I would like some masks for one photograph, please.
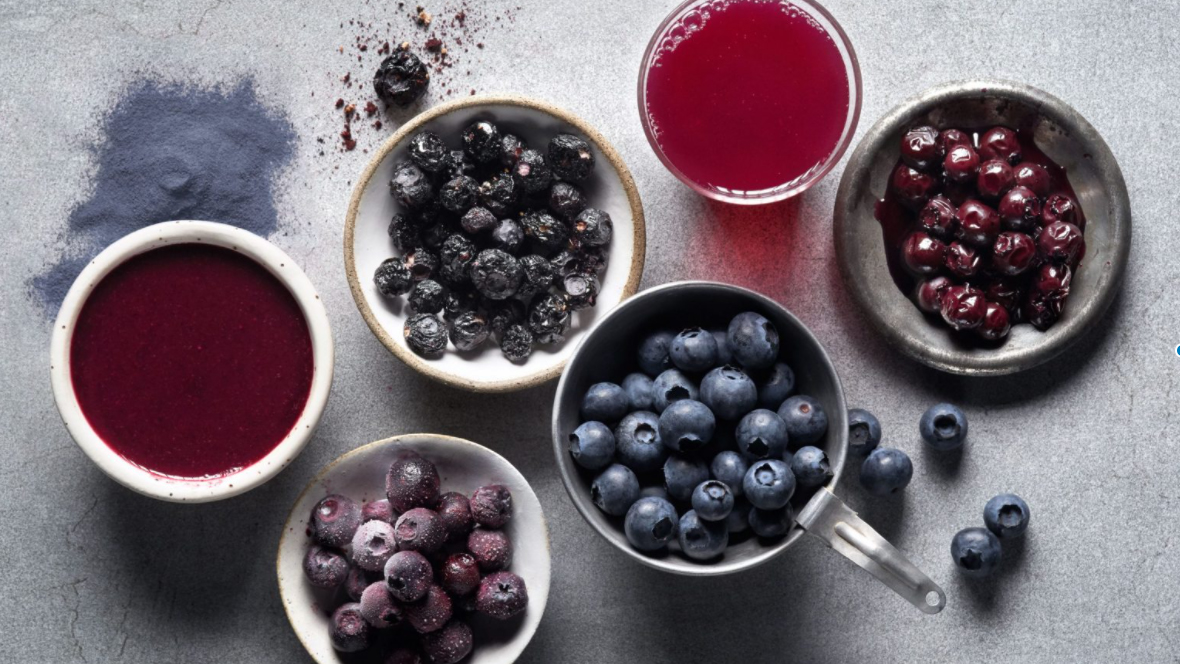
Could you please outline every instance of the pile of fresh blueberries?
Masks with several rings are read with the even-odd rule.
[[[766,539],[786,536],[795,521],[791,502],[798,488],[809,493],[833,477],[829,462],[819,444],[827,433],[828,419],[822,404],[810,396],[796,394],[795,374],[780,358],[779,332],[767,318],[753,311],[735,315],[724,330],[689,328],[679,332],[657,331],[641,341],[637,353],[638,372],[629,374],[619,383],[596,383],[585,393],[581,406],[582,423],[569,436],[569,450],[575,462],[592,476],[591,499],[605,514],[623,518],[624,534],[635,549],[646,552],[663,551],[674,541],[685,556],[698,561],[712,561],[722,556],[732,535],[740,537],[749,532]]]
[[[385,661],[403,664],[455,664],[473,650],[473,633],[464,614],[480,614],[504,621],[524,611],[529,601],[524,579],[510,571],[514,547],[502,528],[512,519],[512,495],[505,485],[489,485],[478,488],[470,498],[457,492],[440,494],[440,479],[435,465],[415,452],[406,452],[391,465],[386,480],[386,498],[361,505],[346,496],[334,494],[323,498],[314,508],[308,522],[309,547],[302,566],[307,580],[328,595],[325,606],[334,607],[329,626],[331,643],[337,651],[348,653],[374,649],[389,654]]]
[[[848,413],[849,435],[849,451],[853,454],[866,457],[860,469],[860,481],[865,490],[876,496],[888,496],[905,488],[912,479],[913,465],[908,455],[901,450],[879,446],[882,436],[882,429],[878,419],[869,411],[861,409],[850,409]],[[922,416],[919,422],[919,432],[923,440],[935,450],[946,451],[961,447],[966,437],[968,429],[966,415],[957,407],[947,403],[939,403],[929,408]]]
[[[566,132],[552,137],[543,153],[483,119],[466,127],[461,134],[462,149],[451,149],[438,134],[425,130],[408,140],[408,160],[395,163],[389,189],[402,210],[393,216],[388,231],[398,256],[385,260],[374,273],[375,288],[386,298],[407,297],[411,313],[403,329],[408,348],[424,357],[438,357],[450,342],[459,352],[472,352],[494,337],[506,357],[517,362],[526,360],[535,345],[561,343],[569,329],[573,312],[595,306],[613,232],[610,214],[593,207],[579,185],[589,178],[595,167],[594,151],[584,139]]]
[[[991,575],[997,568],[1002,555],[1001,541],[1008,541],[1023,536],[1029,524],[1030,511],[1026,502],[1016,494],[999,494],[986,503],[983,513],[986,528],[974,527],[963,529],[954,536],[951,546],[951,555],[957,567],[966,577],[980,578]]]

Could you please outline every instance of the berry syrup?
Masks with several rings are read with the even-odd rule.
[[[670,28],[655,49],[646,76],[643,104],[654,140],[666,158],[684,177],[702,187],[735,195],[757,195],[802,182],[824,167],[840,142],[850,115],[850,86],[843,56],[830,35],[808,13],[783,0],[721,0],[705,4]]]
[[[124,262],[102,279],[89,296],[80,312],[70,349],[72,384],[86,420],[110,448],[133,463],[160,475],[193,479],[227,475],[261,460],[288,435],[307,403],[314,368],[310,332],[297,301],[282,283],[257,262],[232,250],[200,244],[181,244],[148,251]]]

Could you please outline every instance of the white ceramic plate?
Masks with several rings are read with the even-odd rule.
[[[348,210],[345,229],[345,268],[356,304],[375,335],[400,359],[423,374],[452,386],[479,392],[505,392],[533,386],[557,377],[579,341],[601,315],[637,290],[642,274],[645,249],[644,219],[639,195],[629,171],[611,145],[598,132],[576,116],[545,103],[518,97],[473,97],[435,107],[408,122],[382,146],[359,179]],[[407,159],[406,141],[424,129],[436,132],[455,149],[463,127],[483,118],[495,122],[502,131],[516,134],[541,151],[553,135],[565,132],[582,136],[591,144],[597,160],[593,176],[580,185],[593,206],[610,214],[614,229],[607,268],[596,307],[575,313],[571,330],[563,344],[535,347],[532,355],[524,363],[514,363],[506,359],[491,339],[478,352],[459,354],[451,346],[439,359],[426,359],[409,350],[402,332],[409,310],[404,298],[389,301],[378,293],[371,277],[382,261],[396,254],[388,234],[388,225],[397,208],[388,187],[394,164]]]
[[[516,661],[531,639],[544,613],[550,586],[550,554],[548,530],[538,498],[520,472],[499,454],[468,440],[433,434],[409,434],[374,442],[342,455],[319,472],[298,497],[284,526],[277,557],[277,574],[281,599],[293,630],[312,658],[319,664],[345,664],[345,660],[332,648],[328,634],[330,607],[318,605],[322,596],[305,579],[301,565],[310,541],[306,534],[307,521],[313,507],[325,496],[336,492],[361,502],[383,498],[387,469],[400,453],[412,449],[437,465],[443,492],[457,491],[470,496],[476,488],[488,484],[503,484],[512,491],[514,515],[504,530],[515,547],[511,571],[525,579],[530,601],[524,613],[506,622],[478,616],[469,621],[474,633],[474,651],[464,664],[505,664]]]

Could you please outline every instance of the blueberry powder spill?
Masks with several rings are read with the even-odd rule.
[[[248,79],[230,88],[198,88],[181,84],[146,81],[133,84],[108,113],[101,128],[102,137],[91,149],[97,166],[89,195],[70,212],[61,240],[65,246],[53,264],[30,280],[31,294],[42,303],[48,316],[55,312],[77,275],[97,253],[124,235],[154,223],[182,218],[228,223],[267,237],[279,226],[274,201],[274,178],[294,154],[296,134],[285,115],[262,104],[252,81]]]

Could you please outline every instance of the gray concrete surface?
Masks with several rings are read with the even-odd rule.
[[[889,444],[910,452],[917,468],[910,488],[896,500],[868,500],[849,471],[842,492],[857,509],[947,589],[949,606],[936,618],[922,615],[854,566],[810,540],[755,572],[709,580],[670,578],[632,563],[596,537],[567,501],[553,464],[546,433],[553,385],[505,396],[473,396],[430,383],[400,364],[373,338],[357,313],[345,284],[339,238],[351,180],[367,160],[363,152],[318,156],[316,139],[340,130],[329,103],[340,94],[351,17],[394,22],[393,36],[412,32],[389,1],[350,2],[1,2],[0,6],[0,202],[2,206],[0,358],[0,660],[8,662],[306,662],[279,606],[272,564],[280,526],[297,492],[316,469],[351,447],[395,433],[432,431],[472,438],[504,453],[534,483],[552,524],[554,580],[548,613],[523,662],[1169,661],[1179,658],[1180,464],[1172,416],[1177,375],[1178,198],[1177,13],[1172,2],[902,0],[892,3],[829,1],[860,53],[865,85],[863,128],[898,101],[935,83],[963,77],[1001,76],[1040,86],[1072,103],[1101,131],[1120,160],[1131,192],[1136,228],[1130,269],[1123,293],[1101,326],[1076,348],[1047,367],[1010,379],[962,380],[927,371],[892,354],[854,312],[833,265],[830,214],[839,171],[797,201],[754,212],[711,204],[692,194],[664,170],[643,139],[633,93],[638,64],[649,34],[675,0],[588,2],[521,0],[469,3],[489,15],[520,7],[481,34],[487,48],[466,53],[460,87],[535,95],[568,107],[601,128],[627,158],[641,189],[649,220],[648,286],[683,278],[715,278],[755,287],[783,302],[816,331],[842,373],[849,402],[880,414]],[[87,192],[100,118],[127,83],[143,75],[209,84],[253,77],[266,103],[286,113],[302,136],[297,156],[280,182],[278,243],[299,261],[323,293],[337,336],[338,361],[333,396],[317,437],[295,464],[269,484],[237,500],[202,506],[162,504],[134,495],[106,479],[77,449],[58,420],[47,381],[48,320],[27,291],[27,280],[58,255],[65,215]],[[1009,551],[1003,574],[990,583],[966,583],[951,568],[949,541],[955,530],[979,523],[983,502],[1000,491],[1019,491],[1033,507],[1033,524],[1022,551]],[[917,437],[916,420],[926,405],[943,398],[961,402],[972,420],[971,441],[962,457],[949,461],[926,453]]]

